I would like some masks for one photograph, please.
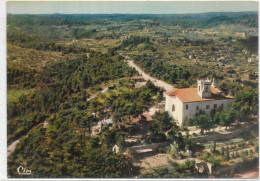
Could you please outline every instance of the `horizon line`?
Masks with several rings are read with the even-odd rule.
[[[209,11],[211,12],[206,12],[188,13],[168,13],[162,14],[164,13],[38,13],[40,14],[34,13],[5,13],[8,15],[189,15],[200,14],[217,13],[258,13],[258,11]]]

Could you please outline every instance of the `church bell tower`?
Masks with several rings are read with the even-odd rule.
[[[198,85],[198,95],[203,98],[210,98],[211,96],[211,84],[212,84],[210,80],[206,79],[208,80],[199,80],[197,81]]]

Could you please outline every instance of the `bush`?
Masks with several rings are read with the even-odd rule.
[[[162,153],[166,153],[166,148],[164,147],[158,147],[156,150],[157,152]]]
[[[153,134],[146,137],[148,138],[144,141],[147,143],[153,143],[162,142],[166,141],[166,137],[164,133],[156,133],[158,134]]]
[[[245,142],[241,142],[243,143],[238,143],[238,147],[241,148],[243,148],[245,146]]]
[[[192,136],[195,137],[198,135],[196,133],[192,133]]]

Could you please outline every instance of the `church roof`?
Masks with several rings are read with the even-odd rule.
[[[210,101],[217,100],[225,99],[229,99],[232,97],[226,97],[222,95],[219,95],[220,91],[218,89],[211,86],[211,88],[212,96],[209,98],[203,98],[198,95],[198,92],[197,88],[189,88],[177,89],[170,91],[166,92],[167,95],[171,96],[175,96],[179,98],[183,103],[190,102]]]

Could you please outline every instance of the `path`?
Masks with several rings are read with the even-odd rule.
[[[147,74],[138,66],[131,60],[129,60],[127,64],[131,67],[135,68],[139,73],[140,74],[144,77],[145,80],[149,80],[153,82],[156,86],[163,88],[167,91],[173,90],[175,88],[172,85],[165,82],[156,78],[152,77],[148,74]]]
[[[96,94],[87,99],[87,101],[89,101],[95,98],[95,96],[96,98],[98,94],[101,93],[105,93],[108,89],[108,87],[105,88]]]
[[[14,150],[16,146],[19,142],[19,139],[13,142],[13,143],[8,146],[7,151],[7,157],[9,157]]]
[[[247,172],[238,173],[234,175],[234,178],[244,178],[247,179],[245,178],[250,179],[254,179],[259,178],[259,169],[252,169],[254,170],[245,171]]]
[[[8,157],[12,154],[16,147],[16,146],[19,142],[21,138],[20,136],[20,138],[11,143],[7,148],[7,157]],[[43,126],[45,129],[48,125],[48,122],[45,120],[43,124]]]
[[[20,138],[16,140],[8,146],[7,151],[7,157],[9,157],[13,151],[14,151],[17,144],[19,143],[20,139]],[[87,101],[89,101],[95,98],[98,94],[97,92],[97,94],[94,95],[87,99]],[[100,93],[105,93],[108,89],[108,87],[105,88],[98,93]],[[47,121],[44,121],[43,126],[45,128],[47,127],[48,123]]]

